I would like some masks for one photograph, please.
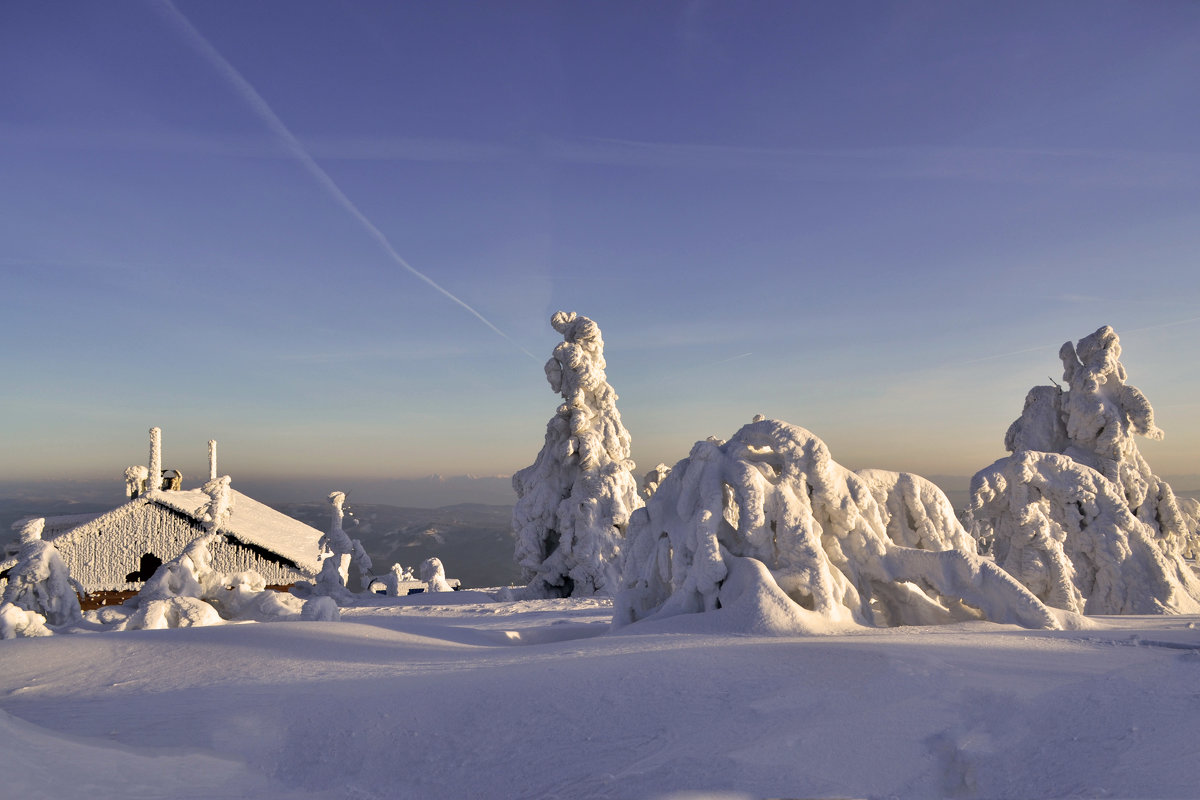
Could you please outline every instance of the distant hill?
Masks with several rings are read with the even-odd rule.
[[[442,560],[448,577],[460,579],[464,588],[512,585],[520,582],[521,571],[514,561],[515,542],[511,532],[512,506],[462,504],[430,509],[379,504],[348,504],[343,527],[352,538],[359,539],[372,559],[376,575],[387,572],[394,562],[414,569],[427,558],[436,556]],[[283,503],[272,505],[277,509],[322,531],[328,530],[331,512],[327,503]]]

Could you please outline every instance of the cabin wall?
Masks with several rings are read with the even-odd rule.
[[[194,540],[206,533],[201,525],[185,516],[153,504],[136,506],[114,518],[97,520],[53,542],[75,578],[89,591],[139,590],[146,576],[138,575],[144,565],[143,556],[148,553],[164,563],[175,558]],[[273,562],[240,543],[220,540],[210,548],[215,569],[222,572],[258,571],[271,584],[288,584],[307,577],[294,567]]]

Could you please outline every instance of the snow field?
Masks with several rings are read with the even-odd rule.
[[[612,631],[610,603],[596,598],[495,602],[479,591],[345,609],[342,623],[271,623],[14,640],[0,649],[0,766],[10,796],[337,798],[656,798],[687,791],[754,797],[923,797],[1194,796],[1199,773],[1194,744],[1200,732],[1200,636],[1196,617],[1127,617],[1094,619],[1090,630],[1050,632],[984,622],[858,631],[818,637],[730,635],[696,627],[707,615],[688,615]]]

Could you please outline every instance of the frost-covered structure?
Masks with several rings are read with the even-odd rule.
[[[1196,529],[1185,504],[1181,507],[1169,485],[1154,475],[1136,445],[1135,436],[1162,439],[1150,404],[1138,389],[1128,384],[1117,334],[1106,325],[1073,345],[1067,341],[1060,350],[1067,387],[1039,386],[1029,391],[1021,417],[1010,425],[1004,446],[1012,453],[974,475],[968,521],[975,536],[992,548],[996,561],[1048,604],[1073,611],[1094,614],[1200,613],[1200,582],[1182,557],[1196,551]]]
[[[689,457],[677,463],[644,508],[633,515],[628,529],[623,584],[615,603],[614,621],[617,625],[693,612],[721,612],[727,626],[747,631],[817,632],[841,625],[929,624],[960,619],[983,619],[1051,629],[1060,624],[1047,608],[1003,570],[976,555],[943,494],[931,484],[915,476],[871,470],[859,475],[835,463],[824,443],[807,430],[783,422],[757,418],[726,442],[713,439],[696,443]]]
[[[233,489],[228,476],[216,478],[215,445],[210,447],[210,474],[215,475],[200,489],[150,489],[147,476],[161,475],[161,434],[157,428],[151,430],[150,466],[125,469],[126,489],[136,496],[106,513],[46,518],[43,538],[58,550],[71,575],[79,581],[89,594],[138,591],[160,565],[178,556],[194,539],[213,531],[222,535],[210,545],[216,570],[227,573],[253,571],[262,575],[269,585],[283,586],[314,577],[320,569],[320,532]],[[15,557],[0,562],[0,574],[15,565]]]
[[[327,598],[314,598],[306,602],[285,593],[267,589],[265,578],[251,570],[230,575],[213,568],[212,547],[220,541],[221,534],[213,532],[197,538],[177,557],[159,567],[141,591],[122,606],[103,608],[88,615],[95,621],[119,630],[194,627],[221,624],[227,621],[280,621],[306,619],[338,619],[337,607]]]
[[[46,520],[39,518],[25,522],[19,532],[20,546],[15,565],[6,571],[7,582],[3,594],[2,602],[39,615],[51,626],[59,626],[77,622],[82,618],[78,593],[84,593],[81,585],[71,577],[69,570],[55,547],[41,538]]]
[[[514,474],[513,483],[518,499],[513,512],[517,562],[523,567],[529,583],[527,593],[534,597],[560,597],[615,593],[618,582],[621,544],[630,513],[642,505],[630,457],[630,439],[616,406],[617,396],[607,381],[600,328],[588,318],[561,311],[553,315],[550,323],[564,338],[545,365],[546,379],[564,401],[547,425],[545,443],[534,464]]]

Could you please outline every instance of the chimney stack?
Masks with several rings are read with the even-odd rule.
[[[161,449],[161,428],[153,427],[149,430],[150,436],[149,462],[146,491],[160,490],[162,484]]]
[[[216,440],[209,439],[208,443],[209,457],[209,480],[215,480],[217,477],[217,444]]]

